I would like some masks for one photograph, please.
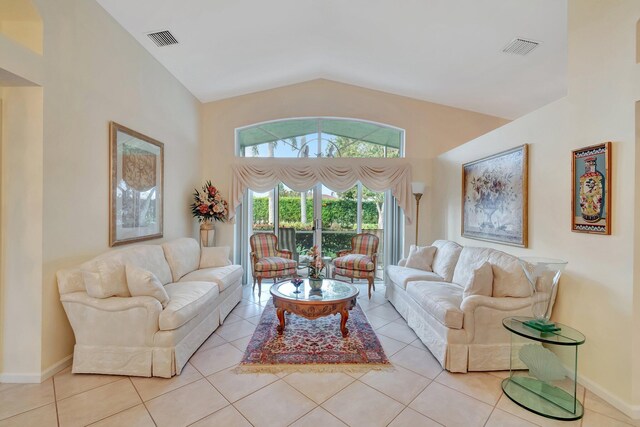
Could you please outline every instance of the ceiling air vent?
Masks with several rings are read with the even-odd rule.
[[[539,42],[522,38],[516,38],[504,47],[502,51],[506,53],[521,55],[527,55],[541,43]]]
[[[167,29],[162,31],[148,33],[147,36],[154,41],[155,44],[160,47],[171,45],[178,44],[177,40]]]

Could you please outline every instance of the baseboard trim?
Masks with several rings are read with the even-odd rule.
[[[13,373],[0,373],[0,383],[41,383],[41,373],[21,373],[17,374]]]
[[[582,375],[579,375],[578,382],[590,391],[620,411],[627,416],[635,420],[640,419],[640,405],[632,405],[624,401],[592,380]]]
[[[39,373],[0,373],[0,383],[41,383],[72,364],[73,355],[69,355],[49,367],[43,371]]]
[[[73,354],[70,354],[61,360],[55,363],[46,369],[41,373],[41,383],[57,373],[68,367],[72,365]]]

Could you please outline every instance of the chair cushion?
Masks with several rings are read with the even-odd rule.
[[[391,265],[387,267],[387,277],[397,285],[405,289],[406,289],[408,281],[430,281],[441,282],[445,280],[435,273],[412,268]]]
[[[237,265],[229,265],[222,267],[206,268],[197,270],[187,274],[180,279],[180,282],[198,281],[213,282],[217,284],[220,292],[222,292],[230,286],[240,281],[243,275],[243,270],[241,266]]]
[[[294,260],[285,258],[277,257],[266,257],[260,259],[256,262],[254,267],[256,272],[271,271],[287,270],[296,268],[296,263]]]
[[[370,271],[374,271],[374,264],[372,258],[366,255],[358,254],[349,254],[344,256],[336,258],[333,261],[334,266],[339,269],[351,270]]]
[[[437,247],[437,250],[434,256],[432,267],[432,271],[443,278],[445,282],[451,282],[453,277],[455,268],[462,250],[462,246],[452,241],[444,240],[436,240],[432,245]]]
[[[180,238],[163,244],[162,247],[167,261],[171,269],[173,282],[177,282],[183,276],[199,268],[200,260],[200,248],[198,243],[195,239],[189,238]]]
[[[211,282],[179,282],[167,284],[165,289],[170,299],[169,303],[159,316],[159,326],[160,330],[171,330],[176,329],[183,325],[196,316],[205,309],[205,306],[211,304],[219,295],[218,285]]]
[[[444,282],[436,282],[420,281],[418,282],[411,282],[407,287],[407,294],[411,296],[419,305],[433,317],[445,326],[452,329],[461,329],[463,325],[464,314],[460,308],[463,297],[462,298],[463,289],[455,285]]]
[[[360,270],[355,270],[339,268],[336,267],[334,270],[334,274],[337,275],[352,278],[375,278],[375,271],[371,270],[372,271]]]

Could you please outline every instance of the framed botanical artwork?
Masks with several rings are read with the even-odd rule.
[[[610,177],[611,171],[611,142],[600,144],[579,149],[572,151],[572,231],[577,232],[611,235],[611,181]]]
[[[163,237],[163,186],[164,144],[153,139],[114,122],[110,122],[110,246],[114,246],[151,239]]]
[[[462,236],[464,237],[522,247],[528,247],[528,146],[527,144],[462,165]]]

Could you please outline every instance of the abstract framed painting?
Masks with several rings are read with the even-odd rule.
[[[156,238],[161,238],[163,234],[163,186],[164,147],[162,143],[114,122],[110,123],[110,246],[114,246]]]
[[[572,152],[572,231],[576,232],[607,235],[611,235],[611,142],[607,142],[571,151]]]
[[[528,241],[528,144],[520,146],[462,165],[462,217],[461,232],[463,237],[521,247],[527,247]]]

